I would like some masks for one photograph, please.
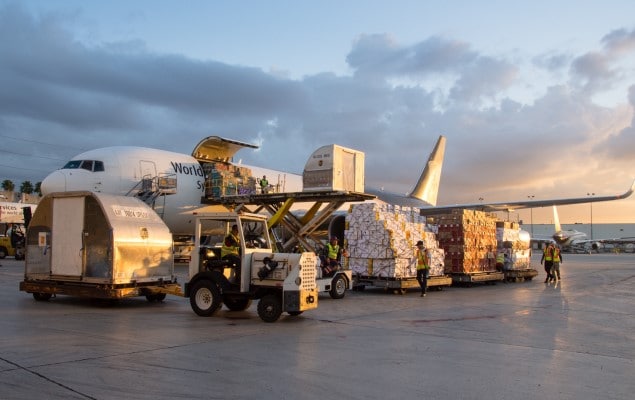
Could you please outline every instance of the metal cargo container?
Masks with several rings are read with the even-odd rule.
[[[317,149],[309,158],[305,166],[303,173],[303,191],[321,191],[325,190],[340,191],[346,191],[364,193],[364,153],[359,151],[332,144]]]
[[[166,293],[180,294],[180,288],[174,275],[172,234],[161,219],[148,205],[133,197],[119,196],[90,192],[66,192],[47,195],[40,202],[32,219],[26,235],[27,250],[25,268],[25,279],[20,286],[21,290],[32,293],[38,300],[47,299],[54,293],[111,298],[144,295],[150,300],[162,300]]]

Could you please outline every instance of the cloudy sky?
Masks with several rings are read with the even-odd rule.
[[[216,135],[261,145],[258,151],[243,150],[237,155],[244,163],[300,173],[309,155],[318,147],[334,143],[366,153],[366,185],[408,193],[440,133],[447,137],[446,154],[438,204],[514,200],[610,194],[624,193],[635,177],[635,125],[635,1],[544,1],[522,2],[490,1],[276,1],[164,1],[0,0],[0,180],[38,182],[73,156],[85,150],[112,145],[138,145],[189,153],[204,136]],[[593,205],[593,222],[635,222],[635,199]],[[562,223],[589,222],[589,205],[563,207],[560,211]],[[550,223],[550,210],[538,209],[533,212],[534,223]],[[529,219],[527,211],[518,216]]]

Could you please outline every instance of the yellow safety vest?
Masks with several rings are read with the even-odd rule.
[[[327,251],[328,249],[327,256],[329,258],[335,260],[337,259],[339,251],[339,245],[336,245],[334,246],[329,243],[327,245]]]
[[[417,250],[417,264],[416,268],[417,270],[424,269],[428,269],[429,267],[426,263],[426,257],[427,259],[425,252],[421,251],[422,250]]]
[[[550,249],[550,247],[547,247],[544,251],[544,260],[547,261],[552,261],[553,259],[553,253]]]
[[[503,253],[499,253],[496,258],[496,262],[502,264],[504,264],[505,258]]]
[[[554,248],[553,252],[553,256],[552,257],[553,261],[560,261],[560,250],[558,248]]]
[[[230,233],[223,242],[223,244],[221,248],[221,258],[231,254],[234,255],[239,256],[239,251],[240,239],[231,233]],[[228,238],[229,240],[233,239],[235,241],[235,245],[231,246],[227,245]]]

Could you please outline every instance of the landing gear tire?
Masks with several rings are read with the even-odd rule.
[[[333,280],[331,284],[331,288],[329,292],[330,297],[334,299],[340,299],[345,297],[346,292],[347,288],[347,284],[346,279],[341,275],[337,275]]]
[[[251,304],[251,299],[247,298],[225,298],[223,301],[224,304],[229,310],[234,311],[243,311],[247,309]]]
[[[217,284],[210,280],[201,280],[194,285],[190,294],[190,304],[194,312],[198,315],[204,317],[212,316],[221,306],[221,294]]]
[[[269,294],[260,299],[257,309],[259,317],[265,322],[276,322],[282,314],[282,302],[278,295]]]

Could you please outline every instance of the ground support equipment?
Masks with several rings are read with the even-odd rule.
[[[397,278],[393,278],[370,276],[355,275],[353,279],[353,290],[360,291],[364,290],[366,286],[378,287],[396,294],[405,294],[407,290],[413,288],[420,289],[420,286],[415,277]],[[452,282],[452,278],[446,274],[442,276],[432,276],[427,279],[427,287],[441,290],[445,287],[451,286]]]
[[[72,282],[60,280],[25,280],[20,283],[20,290],[31,293],[36,300],[45,301],[58,294],[99,299],[121,299],[131,297],[145,296],[147,300],[151,302],[164,300],[167,294],[179,296],[184,296],[180,285],[176,281],[159,284],[155,282],[148,284],[97,284],[77,282]]]

